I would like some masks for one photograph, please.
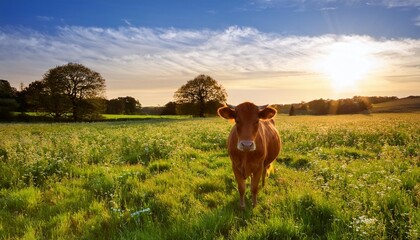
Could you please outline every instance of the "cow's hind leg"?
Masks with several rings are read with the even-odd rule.
[[[265,185],[265,181],[266,177],[269,177],[271,173],[274,173],[274,170],[273,163],[269,163],[269,164],[265,166],[263,170],[262,183],[262,187],[266,186]]]
[[[267,169],[265,168],[263,169],[262,178],[262,187],[266,186],[265,185],[265,179],[267,175]]]
[[[265,181],[266,177],[268,177],[273,171],[274,173],[274,168],[272,164],[268,164],[263,170],[262,177],[262,187],[266,186],[265,185]]]

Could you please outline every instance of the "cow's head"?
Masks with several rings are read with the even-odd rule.
[[[256,147],[255,139],[259,130],[260,120],[267,120],[273,118],[276,114],[276,110],[273,108],[267,106],[269,105],[261,106],[257,106],[249,102],[245,102],[237,106],[227,105],[218,109],[218,115],[226,119],[231,119],[235,120],[238,138],[237,148],[241,151],[254,151]]]

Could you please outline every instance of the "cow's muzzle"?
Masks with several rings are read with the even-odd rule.
[[[239,141],[237,145],[238,150],[243,151],[254,151],[256,150],[256,146],[254,141],[244,140],[240,141]]]

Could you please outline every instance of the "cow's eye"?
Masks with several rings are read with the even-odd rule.
[[[256,125],[259,123],[259,120],[258,120],[253,123]]]
[[[237,119],[235,119],[235,123],[238,124],[239,124],[239,120]]]

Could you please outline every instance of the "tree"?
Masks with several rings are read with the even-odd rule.
[[[339,102],[337,112],[337,114],[352,114],[360,112],[358,102],[353,99],[340,99]]]
[[[177,105],[176,103],[171,101],[172,102],[168,102],[164,107],[163,112],[162,110],[161,115],[176,115],[176,109]]]
[[[174,97],[176,103],[184,105],[198,105],[198,115],[203,118],[206,111],[206,104],[213,101],[214,102],[223,103],[226,101],[227,95],[226,90],[215,80],[209,76],[205,75],[198,75],[194,80],[189,80],[186,84],[182,86],[175,92]]]
[[[358,102],[359,106],[359,111],[361,112],[365,111],[366,112],[370,109],[372,108],[372,103],[370,102],[368,97],[356,96],[354,96],[353,99]]]
[[[40,112],[53,117],[55,121],[59,121],[65,117],[70,111],[71,107],[70,101],[66,97],[65,95],[59,92],[55,92],[48,88],[45,82],[41,80],[37,80],[29,84],[29,86],[22,90],[21,93],[22,94],[28,110]]]
[[[56,67],[49,70],[41,81],[42,89],[41,98],[41,102],[46,111],[53,113],[56,118],[60,118],[64,113],[71,112],[73,120],[76,121],[88,118],[91,120],[94,115],[99,116],[99,113],[103,107],[103,101],[99,101],[99,99],[103,99],[105,88],[105,79],[98,73],[80,64],[74,63],[68,63],[68,64]]]
[[[0,119],[8,119],[12,117],[12,110],[13,112],[16,108],[17,110],[18,105],[15,99],[16,95],[16,91],[17,92],[15,88],[11,87],[10,83],[6,80],[1,80],[0,78]]]
[[[129,96],[125,97],[118,97],[118,98],[107,101],[107,108],[106,113],[111,114],[125,114],[130,115],[138,113],[140,113],[141,109],[141,105],[138,100],[137,100],[132,97]]]
[[[128,96],[124,97],[119,97],[118,99],[124,103],[124,114],[131,115],[138,113],[140,113],[141,109],[141,105],[139,102],[139,101],[132,97]]]
[[[19,106],[18,105],[17,111],[21,112],[21,114],[23,114],[28,111],[29,111],[30,106],[28,102],[27,92],[24,90],[26,89],[23,84],[24,83],[20,83],[20,91],[17,91],[16,96],[16,102],[17,102]]]
[[[111,99],[107,101],[107,108],[106,113],[109,114],[122,114],[124,111],[124,103],[122,102],[117,98],[113,99]]]
[[[329,113],[329,107],[328,100],[324,100],[321,98],[322,99],[314,100],[308,103],[308,106],[310,110],[311,114],[316,115],[325,115]]]
[[[295,116],[296,115],[294,105],[292,104],[289,112],[289,116]]]
[[[17,92],[15,88],[11,87],[10,83],[6,80],[0,79],[0,98],[11,98],[15,97],[16,92]]]

